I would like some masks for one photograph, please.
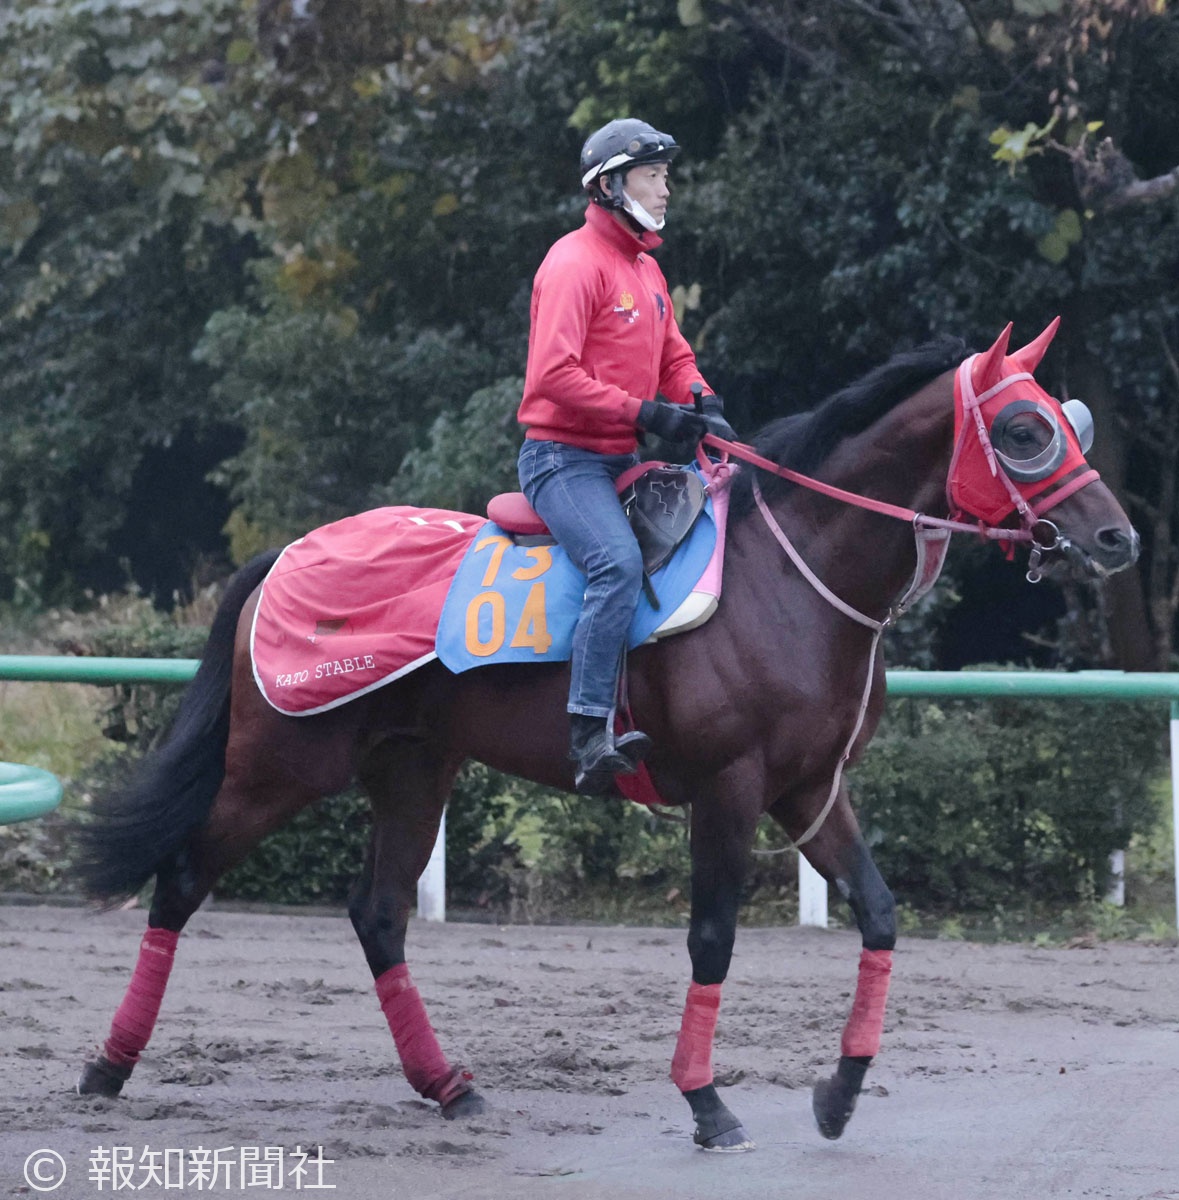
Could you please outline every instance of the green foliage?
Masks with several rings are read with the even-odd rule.
[[[237,555],[371,503],[420,497],[472,507],[484,498],[479,473],[511,478],[510,387],[523,371],[530,277],[552,239],[578,221],[577,146],[604,119],[637,111],[682,141],[670,235],[660,261],[689,304],[683,322],[741,429],[809,404],[902,345],[948,329],[981,342],[1009,320],[1031,330],[1062,309],[1071,346],[1099,358],[1127,394],[1098,415],[1099,427],[1141,429],[1163,418],[1176,393],[1161,340],[1175,341],[1177,222],[1168,203],[1087,216],[1126,171],[1170,170],[1178,154],[1173,97],[1179,52],[1176,13],[1139,2],[1024,3],[980,15],[973,7],[933,5],[918,29],[876,1],[833,8],[808,0],[735,6],[668,0],[612,0],[590,7],[565,0],[312,1],[305,6],[164,0],[58,5],[16,0],[0,16],[0,401],[9,423],[0,450],[0,594],[35,604],[78,593],[102,571],[111,587],[132,530],[136,479],[169,466],[150,453],[223,431],[226,441],[209,450]],[[1098,133],[1126,148],[1108,179],[1067,158]],[[178,515],[197,501],[192,489],[154,516],[159,541],[187,535]],[[1153,429],[1141,449],[1116,449],[1146,457],[1148,491],[1166,474]],[[477,455],[457,442],[486,415],[495,433]]]
[[[103,735],[123,748],[122,758],[105,761],[104,771],[108,780],[126,768],[127,759],[140,756],[156,744],[175,716],[182,694],[181,688],[138,683],[112,685],[105,694],[107,698],[102,725]],[[144,606],[137,611],[133,623],[111,626],[95,630],[87,640],[86,653],[103,657],[199,658],[209,631],[203,626],[181,624]]]
[[[233,278],[219,269],[221,254],[233,252],[233,239],[198,218],[203,176],[193,144],[201,140],[209,100],[200,85],[200,51],[226,32],[234,4],[148,0],[114,9],[106,4],[45,5],[19,0],[0,14],[0,208],[5,214],[0,241],[0,402],[8,431],[0,455],[0,593],[40,597],[76,593],[122,523],[135,469],[147,447],[166,444],[182,427],[200,427],[205,416],[194,402],[205,382],[187,354],[207,315],[232,295]]]
[[[491,495],[519,489],[515,464],[520,438],[515,415],[522,394],[523,379],[511,377],[474,392],[458,413],[442,412],[430,428],[427,445],[409,452],[395,481],[377,493],[387,504],[402,503],[481,513]]]
[[[263,840],[240,865],[225,874],[215,887],[215,895],[224,898],[287,904],[341,903],[345,901],[363,863],[371,824],[367,800],[353,791],[319,803],[314,809],[303,810],[283,827]]]
[[[404,456],[438,411],[458,407],[488,368],[487,355],[465,344],[460,330],[402,329],[388,336],[358,332],[335,311],[310,308],[290,310],[278,305],[258,316],[241,309],[226,310],[211,320],[196,354],[220,376],[213,393],[219,403],[248,421],[246,447],[221,470],[220,477],[249,520],[266,531],[271,544],[281,544],[311,528],[372,505],[375,482],[393,475]]]
[[[1159,807],[1148,785],[1164,764],[1165,714],[1160,705],[1077,703],[1057,701],[903,701],[889,705],[888,718],[849,781],[861,824],[883,874],[900,899],[926,908],[987,909],[999,906],[1014,908],[1038,901],[1067,902],[1103,895],[1109,852],[1127,846],[1132,835],[1147,837],[1158,818]]]
[[[684,326],[739,430],[808,405],[902,346],[946,330],[988,342],[1009,319],[1033,334],[1058,310],[1067,320],[1041,375],[1051,390],[1093,388],[1104,477],[1128,492],[1144,533],[1175,528],[1173,416],[1179,393],[1179,230],[1174,197],[1114,211],[1102,205],[1129,177],[1168,173],[1179,160],[1179,11],[1149,0],[1020,0],[1012,5],[911,5],[917,26],[878,0],[835,6],[815,0],[608,0],[591,6],[569,0],[312,0],[305,6],[225,0],[10,0],[0,11],[0,595],[31,610],[124,579],[131,531],[148,527],[160,545],[181,537],[199,492],[167,474],[174,457],[225,434],[193,473],[212,472],[238,558],[360,507],[409,502],[477,510],[491,493],[513,485],[531,275],[551,242],[580,219],[575,160],[583,135],[608,117],[639,113],[680,140],[671,223],[659,260],[684,304]],[[521,870],[604,882],[664,870],[645,854],[675,832],[636,810],[560,799],[475,773],[465,777],[454,805],[456,879],[469,858],[498,872],[487,888],[502,899]],[[1066,859],[1090,871],[1103,831],[1067,842],[1064,819],[1022,792],[1020,869],[1051,893]],[[115,692],[108,727],[139,751],[158,733],[176,693]],[[898,649],[908,662],[936,665],[935,628],[956,600],[952,577],[902,629]],[[1148,546],[1157,639],[1173,615],[1172,548]],[[984,894],[1016,851],[991,839],[982,880],[931,879],[932,896]],[[109,652],[191,653],[186,634],[160,629],[108,639]],[[994,756],[943,735],[967,778],[998,788]],[[136,515],[137,484],[154,471],[168,502]],[[982,843],[958,809],[947,818],[968,846]],[[1099,160],[1087,139],[1101,135],[1119,151]],[[933,870],[901,858],[901,875]],[[999,735],[989,715],[977,737]]]

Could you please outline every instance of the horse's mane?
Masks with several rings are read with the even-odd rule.
[[[785,467],[806,474],[813,473],[843,439],[864,431],[890,410],[939,375],[959,364],[967,355],[966,345],[960,338],[943,335],[916,348],[900,352],[858,380],[825,399],[813,410],[775,419],[758,431],[752,443],[761,455]],[[753,507],[752,484],[756,470],[745,466],[737,475],[732,490],[730,512],[735,519],[743,516]],[[762,471],[758,473],[764,497],[769,501],[795,485]]]

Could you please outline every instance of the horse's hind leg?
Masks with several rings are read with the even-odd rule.
[[[151,1037],[169,978],[180,933],[223,873],[244,858],[264,836],[319,795],[288,780],[271,779],[266,786],[241,789],[227,778],[219,792],[208,823],[183,849],[159,866],[147,925],[131,981],[98,1057],[85,1065],[76,1086],[79,1094],[118,1095]]]
[[[484,1110],[483,1098],[472,1088],[470,1072],[450,1065],[439,1044],[405,960],[405,941],[410,911],[416,899],[416,883],[430,858],[441,816],[460,762],[441,758],[422,743],[385,743],[372,752],[360,769],[360,779],[372,801],[373,829],[365,866],[349,904],[349,914],[374,978],[377,994],[392,1033],[404,1073],[416,1092],[441,1104],[442,1115],[449,1119],[476,1115]]]
[[[862,947],[855,998],[842,1035],[840,1060],[835,1074],[815,1085],[812,1108],[821,1134],[830,1140],[840,1137],[853,1112],[867,1070],[879,1050],[896,936],[895,901],[874,862],[849,804],[845,785],[841,782],[838,798],[821,830],[801,848],[811,865],[848,900],[862,935]],[[772,811],[789,832],[801,833]]]

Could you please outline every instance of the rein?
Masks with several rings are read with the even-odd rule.
[[[702,439],[704,444],[794,483],[834,499],[922,527],[974,534],[985,539],[1018,542],[1034,542],[1034,527],[1040,525],[1048,525],[1055,530],[1051,523],[1038,518],[1033,528],[1015,530],[988,526],[980,520],[975,524],[930,516],[909,508],[877,500],[830,485],[780,465],[759,454],[748,444],[728,441],[713,434],[708,434]]]
[[[1028,582],[1036,583],[1042,578],[1040,566],[1044,553],[1067,549],[1069,544],[1052,521],[1045,519],[1043,513],[1099,477],[1091,468],[1066,481],[1035,503],[1026,501],[997,461],[981,410],[982,403],[1015,382],[1034,379],[1030,373],[1019,372],[1005,377],[979,397],[974,392],[971,368],[976,356],[971,356],[958,367],[958,379],[963,397],[964,419],[956,442],[947,483],[947,498],[953,508],[952,485],[954,467],[962,453],[968,422],[974,426],[992,474],[1002,482],[1024,527],[1016,530],[987,524],[981,517],[974,523],[930,516],[910,508],[869,498],[823,482],[769,460],[745,443],[728,441],[713,434],[706,434],[701,443],[803,487],[836,500],[912,524],[918,541],[920,555],[922,535],[944,530],[943,537],[953,533],[971,533],[987,541],[1030,544]],[[767,515],[768,511],[757,492],[759,509],[781,543],[784,537]],[[827,593],[804,565],[799,567],[823,595]],[[697,456],[707,462],[701,448]]]
[[[834,594],[807,565],[768,508],[755,476],[752,493],[764,522],[798,570],[822,598],[835,609],[872,632],[865,682],[853,727],[837,762],[826,802],[808,827],[792,844],[799,849],[820,831],[837,799],[843,772],[864,723],[872,689],[876,651],[883,631],[912,602],[930,590],[939,575],[951,533],[965,532],[993,541],[1031,543],[1028,580],[1035,583],[1040,577],[1039,566],[1043,553],[1067,546],[1056,525],[1040,514],[1096,477],[1096,472],[1089,471],[1051,495],[1049,504],[1031,506],[1020,494],[997,461],[981,411],[982,402],[1013,383],[1033,377],[1023,372],[1006,377],[980,397],[975,395],[970,372],[973,356],[959,366],[967,420],[972,419],[992,473],[1001,479],[1025,528],[1009,529],[989,525],[979,517],[977,524],[926,515],[913,509],[865,497],[786,468],[762,456],[746,444],[731,441],[706,433],[696,453],[703,467],[709,462],[701,447],[705,445],[803,487],[836,500],[911,524],[916,538],[918,560],[916,573],[906,592],[881,621],[861,613]],[[950,479],[963,447],[966,424],[964,419],[951,460]],[[778,850],[756,850],[752,853],[769,857],[786,851],[785,847]],[[1036,533],[1043,533],[1050,540],[1041,542]],[[954,504],[948,479],[947,498]]]

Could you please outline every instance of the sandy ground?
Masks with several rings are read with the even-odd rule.
[[[720,1157],[693,1149],[688,1109],[666,1076],[689,972],[683,931],[609,927],[413,925],[410,963],[449,1056],[472,1067],[493,1109],[472,1124],[445,1123],[405,1082],[346,918],[202,910],[184,935],[156,1034],[123,1097],[113,1101],[73,1094],[79,1065],[102,1039],[127,981],[145,919],[142,911],[97,915],[80,909],[0,906],[0,1195],[36,1195],[23,1176],[25,1160],[42,1149],[60,1154],[68,1176],[53,1195],[78,1200],[115,1191],[162,1197],[208,1192],[231,1195],[330,1189],[349,1200],[434,1197],[725,1198],[804,1196],[809,1200],[974,1200],[1025,1197],[1179,1198],[1179,948],[1109,943],[1058,949],[908,939],[898,947],[884,1047],[847,1133],[835,1144],[819,1137],[810,1114],[810,1083],[834,1064],[859,952],[855,934],[791,929],[742,929],[720,1019],[715,1060],[723,1095],[758,1143],[754,1153]],[[234,1172],[200,1188],[191,1165],[217,1149]],[[117,1159],[128,1165],[117,1186],[96,1171]],[[52,1178],[47,1159],[32,1176],[40,1189]]]

